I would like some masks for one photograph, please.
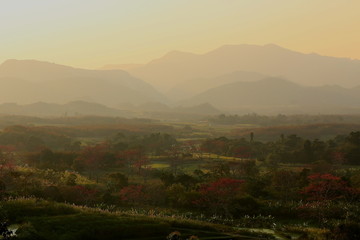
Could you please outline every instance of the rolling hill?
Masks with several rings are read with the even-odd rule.
[[[139,79],[130,76],[127,72],[120,70],[91,70],[79,69],[51,63],[32,60],[9,60],[0,65],[0,102],[15,102],[21,104],[26,104],[40,101],[54,103],[63,103],[80,100],[84,101],[95,102],[111,106],[116,106],[121,103],[128,102],[139,104],[151,101],[165,101],[165,98],[150,85]]]
[[[212,88],[218,87],[225,84],[242,81],[255,81],[260,80],[266,77],[266,76],[258,73],[241,71],[237,71],[232,73],[212,78],[206,78],[190,80],[183,83],[177,85],[169,91],[165,93],[167,97],[177,100],[183,100],[194,96]]]
[[[208,90],[182,102],[183,105],[188,106],[204,103],[209,103],[219,109],[223,109],[232,112],[245,113],[254,112],[270,114],[285,113],[319,113],[323,114],[330,113],[340,113],[344,114],[355,113],[360,113],[360,92],[358,88],[345,88],[337,86],[326,86],[318,87],[304,86],[285,80],[278,78],[266,78],[261,80],[252,82],[238,82],[227,84]]]
[[[104,105],[96,103],[92,103],[81,101],[74,101],[64,104],[60,104],[40,102],[33,103],[31,104],[21,105],[14,103],[6,103],[0,104],[0,114],[12,115],[31,116],[63,117],[66,116],[111,116],[132,117],[133,115],[128,111],[124,111],[112,108],[107,107]]]

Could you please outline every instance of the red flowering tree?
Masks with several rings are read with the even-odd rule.
[[[72,187],[77,191],[78,195],[78,200],[79,200],[87,205],[88,204],[95,202],[97,194],[98,194],[98,190],[97,189],[93,189],[86,186],[77,185],[77,186]]]
[[[109,144],[105,142],[105,143],[98,144],[93,146],[88,146],[82,149],[79,154],[77,158],[75,159],[74,166],[76,170],[87,170],[90,174],[90,179],[94,173],[97,179],[97,173],[99,169],[102,169],[107,167],[112,166],[118,161],[119,156],[115,153],[111,151]]]
[[[132,185],[125,187],[120,190],[120,199],[125,202],[132,204],[140,204],[147,200],[147,194],[145,193],[145,189],[143,185]]]
[[[325,201],[338,199],[346,197],[348,191],[350,190],[346,182],[339,177],[335,176],[331,174],[315,174],[308,176],[309,185],[301,192],[308,197],[308,200],[321,201]]]
[[[353,201],[358,199],[359,193],[357,189],[349,187],[347,183],[339,177],[335,176],[331,174],[315,174],[308,176],[309,183],[308,186],[303,189],[302,193],[306,195],[309,201],[298,208],[302,210],[301,215],[307,217],[314,218],[318,220],[318,222],[322,224],[326,222],[326,219],[334,217],[334,211],[338,215],[344,210],[338,206],[333,204],[334,201],[344,200],[349,201]]]
[[[97,144],[99,145],[92,146],[88,146],[83,149],[82,150],[76,160],[76,161],[80,166],[84,168],[91,169],[91,170],[101,168],[104,164],[104,159],[108,148],[106,144]]]
[[[197,205],[208,209],[215,213],[221,213],[226,215],[230,215],[230,207],[233,200],[242,193],[242,189],[244,181],[235,179],[225,178],[221,178],[216,181],[206,184],[204,184],[200,187],[199,192],[201,196],[198,200],[193,203],[197,204]]]
[[[60,191],[61,195],[62,198],[66,201],[72,203],[84,205],[90,205],[95,203],[99,195],[99,191],[97,189],[87,186],[78,185],[74,186],[64,186],[60,187],[58,191]],[[55,192],[51,194],[56,194]]]

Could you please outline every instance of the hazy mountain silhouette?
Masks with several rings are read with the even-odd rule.
[[[0,104],[0,113],[3,114],[19,115],[30,116],[49,116],[53,117],[66,116],[114,116],[129,117],[133,116],[129,112],[107,107],[100,104],[81,101],[75,101],[64,104],[59,104],[40,102],[32,103],[34,104],[21,105],[14,103],[6,103]]]
[[[195,119],[201,117],[215,115],[222,113],[222,112],[211,105],[207,103],[188,107],[170,107],[162,103],[155,102],[151,102],[128,108],[119,109],[111,108],[101,104],[82,101],[73,101],[65,104],[62,104],[39,102],[21,105],[16,103],[4,103],[0,104],[0,115],[36,116],[45,117],[63,117],[86,116],[100,116],[119,117],[134,118],[139,117],[143,118],[166,119]]]
[[[143,66],[145,64],[109,64],[105,65],[98,70],[113,70],[122,69],[126,71]]]
[[[170,107],[166,105],[155,103],[146,104],[135,107],[130,110],[136,110],[136,113],[140,114],[139,117],[143,117],[147,118],[163,120],[180,121],[187,121],[202,120],[209,116],[218,115],[224,113],[223,111],[217,109],[209,103],[196,104],[191,106],[182,106]]]
[[[221,111],[217,109],[212,105],[208,103],[204,103],[189,107],[180,106],[173,109],[176,112],[192,114],[203,115],[214,115],[222,113]]]
[[[148,103],[141,104],[132,108],[142,111],[160,111],[162,112],[167,111],[171,111],[171,108],[167,105],[163,103],[155,102],[146,102]]]
[[[164,97],[149,84],[139,79],[130,76],[127,72],[120,70],[92,70],[78,69],[66,66],[32,60],[9,60],[0,65],[0,102],[6,102],[29,103],[39,101],[58,103],[63,103],[76,100],[81,100],[99,103],[114,106],[122,102],[143,103],[149,101],[165,101]]]
[[[15,102],[21,104],[26,104],[36,102],[48,102],[61,104],[71,101],[78,101],[95,102],[109,106],[133,106],[134,111],[175,113],[184,112],[190,113],[203,112],[209,114],[221,111],[276,113],[352,113],[359,112],[360,98],[360,61],[342,58],[328,57],[312,54],[304,54],[285,49],[275,45],[258,46],[254,45],[227,45],[205,54],[196,54],[174,51],[145,65],[120,65],[129,70],[132,75],[122,70],[92,70],[78,69],[66,66],[32,60],[9,60],[0,65],[0,102]],[[167,96],[175,100],[179,100],[184,109],[171,108],[163,104],[168,103],[164,96],[143,80],[147,81],[166,91]],[[107,66],[114,69],[119,66]],[[206,103],[211,105],[200,105]]]
[[[223,85],[206,91],[193,97],[181,103],[185,105],[190,106],[206,102],[211,104],[220,109],[236,112],[286,113],[360,113],[360,88],[355,88],[349,89],[337,86],[330,86],[314,87],[302,86],[289,81],[277,78],[266,78],[262,80],[253,82],[237,82]]]
[[[360,84],[360,60],[322,56],[315,54],[305,54],[289,50],[272,44],[263,46],[243,44],[245,45],[226,45],[215,50],[204,54],[196,54],[173,51],[160,58],[152,61],[145,65],[142,65],[128,70],[131,74],[144,80],[152,84],[158,88],[167,91],[177,85],[193,80],[207,78],[212,78],[234,72],[239,71],[245,71],[256,72],[268,76],[285,78],[300,84],[316,86],[316,85],[333,84],[348,87],[353,87]]]
[[[124,106],[123,109],[126,110],[131,110],[136,112],[147,113],[165,113],[177,115],[182,114],[206,115],[211,115],[223,113],[221,111],[215,108],[215,107],[208,103],[195,104],[190,106],[172,106],[172,107],[162,103],[156,102],[149,102],[147,103],[141,104],[137,106],[127,106],[129,107]]]
[[[261,80],[267,76],[257,73],[251,72],[238,71],[232,73],[212,78],[195,79],[187,81],[177,85],[165,94],[170,98],[177,100],[183,100],[189,98],[207,90],[213,88],[226,84],[241,81],[254,81]]]

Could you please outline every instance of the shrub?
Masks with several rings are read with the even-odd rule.
[[[360,225],[359,223],[351,222],[350,223],[346,223],[340,224],[333,229],[332,230],[332,239],[337,240],[349,240],[360,239]]]

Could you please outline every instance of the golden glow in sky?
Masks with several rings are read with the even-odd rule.
[[[273,43],[294,50],[306,53],[315,52],[323,55],[354,58],[360,59],[360,0],[186,0],[36,0],[0,0],[0,63],[10,58],[43,60],[85,68],[97,68],[107,64],[134,63],[142,63],[161,56],[169,51],[174,50],[202,53],[212,50],[225,44],[263,44]]]

